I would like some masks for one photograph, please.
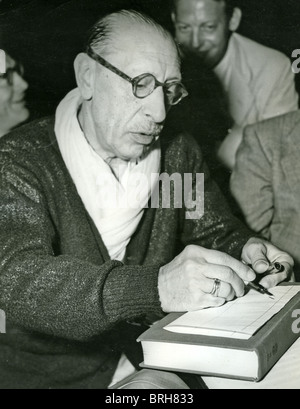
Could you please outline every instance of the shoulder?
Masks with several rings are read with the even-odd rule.
[[[255,130],[259,133],[260,132],[267,132],[274,131],[280,134],[284,131],[292,131],[296,127],[300,127],[300,110],[282,115],[256,123],[257,124],[247,126],[246,129],[249,133],[250,130]]]
[[[22,175],[31,183],[39,183],[44,178],[49,178],[50,174],[57,174],[62,167],[62,160],[58,149],[54,131],[54,118],[48,117],[27,124],[6,135],[0,141],[0,172],[2,176],[15,175],[10,177],[16,177]]]
[[[15,156],[16,158],[20,158],[24,156],[33,156],[36,154],[41,154],[42,150],[48,149],[51,144],[53,144],[53,139],[51,142],[51,129],[53,133],[54,117],[48,117],[46,118],[40,119],[29,123],[20,127],[1,138],[0,143],[0,155],[5,154]]]
[[[279,142],[284,138],[288,138],[292,135],[297,138],[300,143],[300,110],[293,112],[279,116],[260,122],[256,124],[247,126],[245,130],[245,140],[250,142],[255,136],[260,143],[262,147],[274,146],[278,142]]]
[[[236,48],[238,48],[246,57],[249,62],[262,68],[274,69],[275,68],[281,68],[290,65],[290,61],[286,55],[279,51],[261,44],[249,38],[248,38],[236,33],[232,35],[232,40]],[[275,63],[275,67],[271,65]]]
[[[178,171],[185,169],[185,171],[191,171],[196,165],[200,166],[203,162],[203,157],[201,149],[199,145],[193,137],[188,133],[182,132],[173,137],[167,136],[164,132],[162,139],[162,149],[164,156],[165,163],[169,167],[174,168],[176,167]]]

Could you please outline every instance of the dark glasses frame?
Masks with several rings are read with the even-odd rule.
[[[175,85],[181,87],[182,93],[181,97],[174,104],[168,97],[168,93],[167,96],[168,100],[171,105],[176,105],[184,98],[188,96],[188,92],[184,86],[180,81],[175,81],[168,83],[162,83],[157,80],[153,74],[147,73],[142,74],[134,78],[131,77],[126,74],[111,64],[106,60],[99,55],[95,53],[91,47],[88,47],[87,51],[87,55],[98,63],[116,74],[125,80],[132,84],[132,91],[134,96],[139,99],[143,99],[150,95],[159,87],[161,87],[166,90],[169,91],[170,88]],[[152,77],[154,80],[154,88],[147,95],[143,96],[139,96],[137,90],[140,81],[147,77]]]

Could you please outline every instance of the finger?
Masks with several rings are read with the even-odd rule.
[[[281,273],[269,275],[265,276],[260,282],[261,285],[268,289],[276,287],[279,284],[287,280],[288,276],[286,272],[282,273]]]
[[[253,269],[256,273],[261,274],[265,273],[269,268],[270,264],[267,257],[267,249],[264,245],[263,243],[254,243],[247,246],[247,247],[245,252],[243,252],[242,257],[243,261],[251,265]]]
[[[271,263],[279,262],[280,264],[286,263],[293,267],[294,263],[293,259],[290,255],[283,251],[278,249],[277,247],[270,243],[264,240],[256,238],[251,238],[248,242],[244,247],[242,254],[242,258],[246,263],[251,264],[254,270],[258,273],[265,273],[269,268]]]
[[[213,296],[209,294],[202,294],[198,301],[190,305],[186,308],[186,311],[194,311],[209,308],[216,308],[221,306],[225,304],[226,300],[222,298],[217,297],[219,298]]]
[[[252,269],[246,264],[244,264],[238,260],[232,257],[227,254],[220,252],[211,250],[208,254],[207,260],[208,262],[216,265],[229,267],[232,270],[243,280],[246,281],[251,281],[255,280],[256,277]]]
[[[231,268],[224,266],[209,264],[205,267],[205,271],[202,273],[208,278],[213,279],[218,279],[225,283],[229,284],[237,297],[242,297],[245,292],[245,286],[244,282]]]
[[[215,297],[223,298],[227,301],[232,301],[235,297],[235,293],[232,286],[226,282],[220,281],[219,286],[216,290],[215,281],[217,280],[213,280],[209,279],[211,290],[209,293]]]
[[[284,269],[278,272],[273,273],[275,274],[279,274],[277,273],[285,272],[287,276],[287,279],[290,279],[292,276],[294,272],[293,269],[294,263],[289,264],[288,262],[283,261],[279,262],[277,259],[274,265],[277,261]]]

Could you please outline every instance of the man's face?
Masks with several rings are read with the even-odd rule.
[[[12,84],[10,84],[8,80],[4,78],[0,78],[0,130],[1,134],[5,134],[18,125],[23,122],[27,120],[29,116],[29,112],[25,105],[25,92],[28,87],[28,85],[22,77],[18,72],[13,72],[12,77]],[[7,55],[6,58],[6,69],[14,68],[16,65],[15,61]]]
[[[94,133],[97,139],[96,143],[106,152],[109,157],[115,157],[125,160],[137,159],[144,153],[146,153],[162,131],[168,108],[165,102],[164,88],[159,87],[150,95],[143,99],[136,98],[133,94],[131,84],[122,78],[96,62],[92,61],[94,65],[94,92],[91,102],[91,109]],[[120,27],[121,34],[114,41],[114,46],[109,54],[102,56],[113,65],[133,79],[143,73],[149,73],[155,76],[157,80],[163,83],[167,81],[181,81],[181,76],[177,50],[171,39],[163,36],[154,29],[150,28],[137,26],[136,30],[130,27]]]
[[[178,42],[180,43],[185,54],[191,54],[199,58],[204,64],[210,68],[214,68],[223,58],[227,50],[230,33],[229,28],[229,21],[226,12],[226,6],[224,2],[211,0],[178,0],[176,11],[173,16],[173,20],[175,24],[176,36]]]

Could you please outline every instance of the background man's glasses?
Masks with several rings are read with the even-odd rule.
[[[22,65],[18,63],[16,63],[14,67],[7,68],[6,73],[0,74],[0,81],[2,80],[6,80],[8,84],[12,86],[14,81],[14,75],[16,72],[19,76],[23,77],[24,75],[24,70]]]
[[[145,98],[154,92],[155,89],[161,86],[164,90],[169,105],[173,106],[178,104],[182,99],[189,95],[187,91],[181,82],[177,82],[163,83],[159,82],[152,74],[146,73],[134,78],[130,77],[112,65],[107,61],[93,51],[91,47],[89,47],[87,51],[88,56],[100,64],[121,77],[132,84],[132,90],[135,97],[141,99]]]

